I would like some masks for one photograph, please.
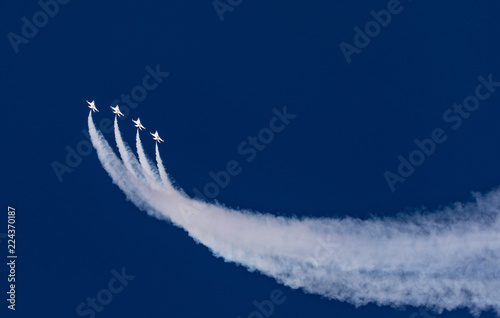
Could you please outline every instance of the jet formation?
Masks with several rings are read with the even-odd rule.
[[[137,120],[132,120],[134,124],[134,126],[140,130],[146,129],[145,128],[138,117]],[[114,106],[116,107],[110,106],[113,111],[113,113],[120,117],[124,116],[124,115],[120,110],[118,105]],[[155,131],[155,133],[150,133],[153,137],[153,139],[159,143],[163,142],[165,141],[159,137],[158,131]],[[89,102],[87,99],[88,107],[94,112],[99,112],[97,108],[96,109],[95,101]]]

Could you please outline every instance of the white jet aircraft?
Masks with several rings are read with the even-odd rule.
[[[154,135],[153,133],[149,133],[153,136],[153,139],[160,143],[164,141],[160,138],[160,137],[157,131],[155,131]]]
[[[86,102],[90,105],[88,106],[93,112],[97,112],[95,111],[99,112],[95,105],[95,101],[94,100],[91,102],[90,102],[87,100]]]
[[[119,116],[117,117],[124,116],[122,112],[119,110],[119,106],[117,104],[116,107],[109,106],[113,109],[113,112],[115,114]]]
[[[133,120],[132,118],[133,123],[134,121],[135,127],[136,127],[140,130],[145,129],[145,127],[141,124],[140,119],[139,117],[137,120]]]

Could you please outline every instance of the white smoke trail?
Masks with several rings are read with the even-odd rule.
[[[117,120],[117,116],[115,116],[114,125],[114,130],[116,142],[120,155],[125,166],[130,172],[136,176],[142,176],[142,172],[139,163],[134,155],[130,149],[125,143],[122,138],[119,129]]]
[[[161,158],[159,154],[158,143],[158,141],[155,146],[156,161],[157,161],[158,168],[161,180],[164,186],[165,190],[170,192],[174,191],[174,188],[167,174]]]
[[[161,213],[150,205],[148,202],[153,197],[159,195],[159,193],[153,189],[148,189],[149,185],[138,178],[128,170],[115,154],[110,146],[102,134],[96,128],[92,118],[92,111],[90,111],[88,118],[89,134],[93,145],[104,168],[117,186],[126,194],[127,198],[131,201],[139,208],[148,212],[148,214],[152,215],[161,219],[168,219]]]
[[[153,165],[147,157],[143,148],[139,133],[139,129],[137,129],[136,138],[136,145],[139,161],[145,176],[148,180],[149,182],[154,184],[158,187],[160,185],[156,182],[159,181],[159,173],[155,166],[153,169]]]
[[[491,309],[500,312],[500,190],[495,190],[485,195],[475,195],[475,201],[464,204],[456,204],[430,214],[415,213],[397,218],[375,218],[368,220],[360,220],[347,217],[342,219],[305,219],[277,217],[272,215],[233,210],[218,205],[208,204],[191,199],[176,191],[152,191],[152,186],[138,179],[132,173],[120,174],[124,169],[103,137],[96,132],[89,115],[89,126],[92,141],[101,162],[113,180],[139,208],[162,219],[167,219],[186,230],[194,239],[210,248],[217,257],[246,266],[250,270],[257,270],[288,286],[357,305],[363,305],[372,302],[380,305],[401,306],[422,306],[439,311],[466,307],[474,314]],[[157,148],[156,153],[159,172],[163,182],[169,182]]]

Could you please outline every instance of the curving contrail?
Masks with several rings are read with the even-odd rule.
[[[116,143],[121,157],[123,162],[123,163],[130,173],[131,173],[135,176],[142,176],[142,172],[140,168],[140,165],[138,161],[131,151],[127,144],[123,140],[119,128],[117,120],[117,116],[115,116],[114,125],[114,130]]]
[[[156,152],[159,174],[165,187],[160,190],[150,178],[141,178],[131,172],[116,156],[100,132],[96,131],[90,112],[89,129],[92,143],[104,168],[115,183],[139,209],[182,228],[197,241],[211,249],[215,256],[240,264],[252,271],[256,270],[288,286],[353,304],[357,306],[372,303],[398,307],[407,305],[422,306],[438,311],[467,308],[476,316],[482,311],[493,309],[498,315],[500,311],[500,190],[496,189],[484,195],[475,194],[473,203],[457,203],[432,213],[415,213],[397,217],[362,220],[351,218],[286,218],[268,214],[234,210],[215,204],[210,204],[190,198],[172,186],[165,171],[157,147]],[[136,157],[128,148],[122,158]]]
[[[156,159],[160,177],[163,184],[165,190],[169,192],[173,192],[174,188],[170,180],[163,164],[163,162],[160,156],[158,147],[158,143],[156,143],[155,148]]]
[[[153,183],[158,186],[160,185],[156,182],[161,180],[159,180],[159,173],[155,166],[154,168],[150,161],[147,157],[143,148],[142,143],[140,139],[139,133],[139,129],[138,128],[136,135],[136,145],[139,161],[142,168],[143,172],[146,177],[146,178],[150,178],[150,183]]]

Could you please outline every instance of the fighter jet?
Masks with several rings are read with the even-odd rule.
[[[160,143],[164,141],[160,138],[160,137],[157,131],[155,131],[154,135],[153,133],[149,133],[153,136],[153,139]]]
[[[135,126],[136,127],[140,130],[145,129],[145,127],[141,124],[140,119],[139,117],[137,120],[131,120],[134,122]]]
[[[115,114],[119,116],[117,117],[124,116],[122,112],[119,110],[119,106],[117,104],[116,107],[109,106],[113,109],[113,112]]]
[[[88,107],[94,112],[96,112],[97,111],[98,113],[98,110],[95,105],[95,101],[94,100],[91,102],[90,102],[88,100],[86,101],[89,105]]]

